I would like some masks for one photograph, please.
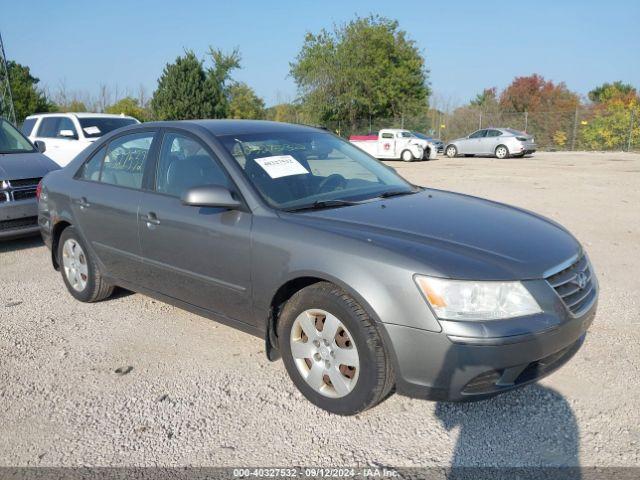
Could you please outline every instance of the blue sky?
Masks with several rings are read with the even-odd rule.
[[[141,83],[151,93],[164,66],[187,48],[204,57],[209,45],[229,50],[236,46],[240,48],[243,68],[233,76],[251,85],[269,104],[295,98],[295,83],[288,77],[289,63],[297,54],[307,31],[313,32],[351,19],[356,15],[380,14],[397,19],[425,55],[433,90],[442,98],[457,104],[466,102],[486,86],[504,87],[516,76],[537,72],[554,81],[565,81],[572,90],[585,94],[596,84],[619,79],[640,87],[640,0],[581,1],[410,1],[336,1],[332,0],[266,1],[120,1],[99,2],[83,1],[21,2],[0,0],[0,27],[7,56],[29,66],[43,84],[54,91],[63,79],[68,89],[96,94],[100,83],[135,93]]]

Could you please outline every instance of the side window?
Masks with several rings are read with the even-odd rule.
[[[220,185],[230,188],[230,183],[224,170],[218,163],[205,149],[200,142],[190,137],[176,133],[167,133],[164,137],[158,163],[156,177],[156,191],[177,197],[181,197],[184,192],[192,187],[208,185]]]
[[[72,132],[75,138],[79,137],[78,136],[75,126],[73,122],[70,118],[66,117],[60,117],[58,122],[56,136],[61,137],[60,132],[63,130],[68,130]],[[67,138],[69,137],[64,137]]]
[[[38,137],[49,138],[56,138],[57,136],[60,117],[45,117],[41,120],[37,135]]]
[[[480,130],[470,135],[469,139],[470,138],[484,138],[487,132],[486,130]]]
[[[100,172],[102,164],[102,161],[105,155],[106,150],[106,146],[103,146],[100,150],[93,155],[88,161],[83,164],[81,168],[77,171],[76,177],[86,180],[96,181],[100,181]]]
[[[391,133],[382,133],[381,137],[384,138],[388,139],[392,139],[393,138],[393,134]]]
[[[24,135],[27,136],[31,135],[31,133],[35,124],[37,119],[33,118],[29,119],[25,119],[25,120],[22,125],[21,130]]]
[[[109,145],[103,163],[100,177],[100,181],[108,184],[138,189],[141,188],[144,171],[147,159],[154,135],[154,132],[144,132],[142,133],[132,134],[119,137],[112,141]]]
[[[502,132],[498,130],[489,130],[487,134],[487,137],[497,137],[502,135]]]

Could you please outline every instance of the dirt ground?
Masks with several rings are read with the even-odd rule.
[[[588,250],[601,284],[599,311],[584,346],[569,364],[541,382],[487,401],[467,404],[434,403],[394,396],[373,410],[351,418],[333,416],[315,408],[294,389],[281,362],[271,363],[265,359],[263,341],[138,294],[124,294],[92,306],[74,301],[49,263],[49,252],[37,238],[0,243],[0,466],[161,465],[291,466],[380,465],[398,466],[519,465],[640,466],[640,155],[620,153],[540,153],[525,159],[444,158],[418,163],[389,162],[401,174],[416,184],[486,197],[539,212],[567,226]]]

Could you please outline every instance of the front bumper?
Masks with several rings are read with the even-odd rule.
[[[33,235],[39,233],[39,227],[37,221],[38,212],[36,198],[27,200],[13,201],[0,203],[0,239],[7,239]]]
[[[565,311],[561,314],[562,318],[558,324],[551,326],[543,317],[542,322],[548,325],[541,330],[496,337],[462,337],[454,335],[445,327],[442,332],[433,332],[392,324],[385,324],[384,328],[393,348],[397,379],[396,388],[398,393],[413,397],[445,401],[463,401],[483,399],[533,382],[553,372],[570,360],[583,344],[587,330],[595,317],[597,305],[596,299],[589,309],[578,318]]]

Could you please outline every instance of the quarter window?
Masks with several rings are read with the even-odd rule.
[[[99,151],[92,156],[88,161],[84,163],[78,172],[77,177],[85,180],[98,181],[100,180],[100,172],[102,164],[102,161],[105,155],[106,147],[102,147]]]
[[[167,133],[164,138],[158,164],[156,176],[156,191],[165,194],[180,197],[189,189],[196,186],[215,185],[230,187],[229,181],[223,169],[219,164],[207,151],[200,142],[191,137],[175,133]]]
[[[502,135],[502,132],[498,130],[489,130],[487,134],[487,137],[497,137]]]
[[[154,132],[145,132],[119,137],[110,143],[107,150],[101,170],[100,181],[108,184],[138,189],[141,188],[144,171],[149,152],[154,136]]]

